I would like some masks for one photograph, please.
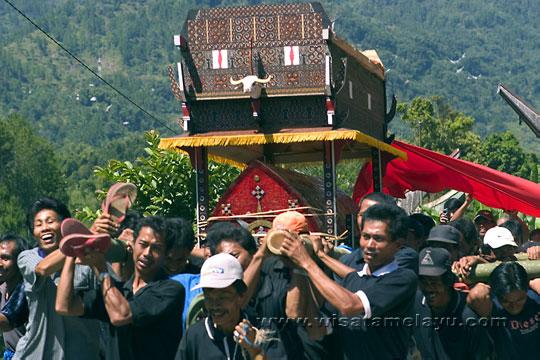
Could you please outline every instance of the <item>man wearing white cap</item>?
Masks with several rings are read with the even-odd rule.
[[[203,288],[205,307],[209,316],[190,327],[181,342],[175,358],[179,360],[212,359],[225,359],[229,360],[246,359],[284,358],[284,354],[277,341],[261,340],[264,331],[258,330],[247,320],[241,309],[246,291],[246,286],[243,280],[243,270],[238,260],[233,256],[227,253],[220,253],[207,259],[201,269],[200,283],[192,289]]]
[[[484,244],[490,246],[493,252],[497,259],[502,261],[511,259],[515,260],[514,255],[519,247],[514,240],[512,233],[507,229],[503,227],[497,226],[486,231],[484,238]]]
[[[518,251],[518,246],[514,240],[512,233],[507,228],[496,226],[486,230],[483,240],[484,248],[486,247],[489,249],[483,249],[483,254],[480,256],[467,256],[463,257],[458,261],[454,263],[452,267],[454,272],[459,275],[460,278],[466,279],[469,275],[474,265],[493,261],[497,260],[502,261],[513,261],[517,259],[513,256]]]

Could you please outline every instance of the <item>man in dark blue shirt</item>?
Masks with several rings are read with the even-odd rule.
[[[135,241],[133,249],[134,275],[125,283],[116,283],[111,276],[106,265],[104,254],[97,251],[90,252],[81,260],[91,266],[101,282],[101,289],[83,291],[82,294],[74,292],[73,285],[75,258],[66,257],[56,297],[56,311],[62,315],[81,316],[110,322],[110,337],[106,346],[106,359],[170,359],[174,357],[182,334],[181,318],[185,292],[183,286],[177,282],[169,279],[164,270],[167,252],[172,246],[171,238],[167,234],[166,222],[163,218],[155,216],[142,219],[135,230]]]
[[[497,358],[504,359],[538,359],[538,345],[540,341],[540,304],[538,296],[540,279],[536,279],[529,282],[526,270],[518,262],[504,262],[497,266],[490,275],[489,285],[478,283],[469,293],[467,301],[478,316],[491,319],[487,329],[494,342]]]
[[[408,218],[403,210],[394,205],[377,204],[371,207],[362,216],[360,244],[363,252],[364,263],[361,271],[349,273],[340,285],[328,277],[310,256],[299,239],[292,237],[285,238],[280,252],[290,258],[297,266],[306,271],[311,282],[325,299],[339,312],[338,326],[333,330],[339,333],[337,337],[341,342],[339,347],[343,352],[346,359],[391,359],[406,358],[413,329],[405,326],[404,319],[413,316],[414,297],[417,286],[417,277],[413,271],[399,266],[394,258],[408,232]],[[388,327],[388,321],[393,322]]]
[[[194,288],[203,288],[204,301],[208,316],[191,326],[182,340],[176,354],[176,360],[225,359],[229,360],[262,358],[273,359],[286,359],[287,357],[281,343],[276,337],[276,333],[274,329],[271,336],[263,336],[269,329],[264,330],[259,326],[258,330],[253,327],[255,319],[249,319],[247,315],[240,310],[247,287],[243,281],[243,271],[238,259],[227,253],[220,253],[207,259],[201,269],[201,276],[200,283]],[[270,324],[261,324],[266,327]]]
[[[357,222],[359,226],[361,226],[363,215],[372,205],[380,204],[395,205],[395,199],[388,195],[380,192],[373,192],[362,198],[359,204],[359,211],[357,217]],[[400,248],[396,254],[395,258],[399,266],[408,268],[416,272],[418,271],[418,253],[413,249],[403,244],[402,243]],[[350,268],[348,271],[356,270],[357,271],[361,270],[363,266],[363,257],[362,248],[358,247],[349,254],[342,256],[339,260],[340,262]],[[346,271],[334,262],[322,259],[326,266],[328,266],[338,276],[335,276],[336,281],[341,281],[347,271]]]
[[[416,313],[423,315],[421,319],[428,319],[430,323],[417,324],[415,331],[415,339],[418,347],[424,358],[430,358],[428,353],[439,359],[485,359],[490,357],[491,347],[485,328],[466,323],[474,319],[474,314],[466,305],[466,293],[454,290],[453,285],[456,279],[455,275],[451,271],[451,255],[445,248],[427,247],[420,252],[419,273],[419,283],[422,294],[418,299]]]

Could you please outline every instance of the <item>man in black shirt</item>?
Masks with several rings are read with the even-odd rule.
[[[398,250],[395,255],[395,259],[398,265],[398,266],[412,270],[416,273],[418,270],[418,254],[415,250],[408,246],[402,245]],[[339,260],[341,263],[351,268],[356,271],[361,270],[364,265],[362,249],[358,248],[349,254],[342,256]],[[339,277],[335,279],[339,281]]]
[[[133,259],[135,266],[135,272],[131,279],[123,284],[114,282],[107,270],[104,254],[96,251],[88,253],[81,261],[91,266],[101,282],[101,289],[85,291],[81,294],[75,294],[73,290],[73,278],[76,258],[67,257],[62,272],[56,299],[56,311],[63,315],[81,316],[98,319],[110,322],[110,338],[106,347],[106,359],[173,359],[182,334],[181,317],[185,291],[177,281],[169,280],[163,269],[167,251],[172,245],[167,234],[165,220],[159,217],[149,217],[142,220],[137,227],[133,252]]]
[[[418,347],[424,358],[428,358],[427,353],[436,354],[437,359],[485,359],[490,356],[491,350],[486,330],[482,327],[464,323],[474,320],[474,314],[466,305],[466,294],[453,289],[453,285],[457,277],[451,273],[451,261],[449,252],[443,248],[427,247],[420,252],[419,273],[419,283],[422,293],[417,304],[417,313],[423,315],[422,319],[430,319],[430,324],[418,323],[415,332],[415,339]]]
[[[479,282],[469,293],[467,300],[473,310],[480,316],[491,320],[487,329],[494,342],[496,355],[499,359],[538,359],[538,345],[540,341],[540,303],[538,295],[540,290],[540,279],[533,279],[529,283],[526,270],[517,262],[506,262],[500,264],[492,271],[489,281],[490,286]]]
[[[202,360],[210,359],[214,360],[261,359],[285,359],[286,355],[281,345],[275,338],[275,333],[267,333],[262,329],[255,329],[246,314],[241,312],[241,307],[246,291],[246,286],[243,280],[243,271],[238,259],[227,253],[220,253],[206,260],[201,269],[201,276],[200,283],[195,288],[203,288],[205,306],[209,316],[190,326],[181,342],[176,355],[176,360]]]
[[[266,321],[271,318],[278,329],[278,334],[289,358],[316,360],[325,359],[327,354],[323,346],[310,338],[308,331],[314,328],[307,329],[294,319],[302,319],[318,311],[312,300],[300,295],[308,290],[309,280],[302,274],[284,257],[271,254],[265,243],[266,239],[262,239],[261,244],[244,274],[244,280],[248,286],[248,295],[253,294],[250,302],[246,304],[246,311],[253,314]],[[273,229],[284,229],[295,234],[308,234],[308,225],[305,216],[295,211],[288,211],[277,216],[273,222]]]
[[[408,228],[407,216],[403,210],[394,205],[379,204],[371,207],[363,214],[361,226],[361,238],[360,242],[363,252],[364,265],[361,271],[348,274],[345,278],[342,286],[331,280],[310,256],[298,238],[290,237],[285,239],[280,250],[298,266],[306,271],[309,278],[323,297],[339,312],[338,327],[333,330],[338,332],[342,350],[346,359],[397,359],[406,357],[411,342],[412,329],[404,326],[404,319],[413,315],[414,296],[417,285],[417,277],[413,271],[398,266],[394,257],[407,234]]]
[[[363,261],[363,255],[361,246],[349,253],[343,256],[339,260],[339,261],[350,268],[349,270],[342,269],[332,261],[324,261],[325,265],[329,267],[336,274],[334,277],[336,281],[340,282],[348,272],[356,270],[357,271],[361,270],[364,264]],[[359,226],[361,226],[364,213],[373,205],[380,204],[395,205],[395,199],[388,195],[380,192],[373,192],[362,198],[359,204],[359,211],[357,217],[357,222]],[[402,243],[400,248],[395,255],[395,259],[400,267],[408,268],[416,272],[418,271],[418,253],[413,249],[403,244]]]

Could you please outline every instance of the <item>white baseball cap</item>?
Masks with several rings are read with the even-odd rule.
[[[489,245],[492,249],[496,249],[508,245],[515,247],[518,247],[514,240],[512,233],[506,228],[497,226],[490,229],[486,232],[483,240],[485,245]]]
[[[201,275],[199,284],[191,289],[194,290],[200,288],[225,288],[233,284],[235,281],[243,279],[243,270],[238,260],[233,256],[227,253],[220,253],[209,258],[205,261],[201,269]]]

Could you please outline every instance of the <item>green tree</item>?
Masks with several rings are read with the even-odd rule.
[[[529,154],[525,153],[518,140],[510,131],[505,132],[490,134],[480,145],[477,152],[472,160],[498,170],[537,182],[538,160],[534,154]]]
[[[457,148],[461,150],[463,159],[469,160],[514,175],[537,182],[538,162],[536,155],[526,153],[521,146],[517,138],[509,131],[489,134],[483,141],[473,131],[474,119],[454,110],[438,97],[425,98],[417,97],[409,103],[398,104],[398,110],[402,120],[410,127],[411,131],[410,141],[415,144],[447,155]]]
[[[398,105],[398,112],[404,122],[410,126],[412,134],[411,141],[415,144],[441,153],[448,154],[456,149],[460,149],[466,159],[471,154],[476,153],[480,140],[479,136],[472,131],[474,123],[474,119],[459,112],[454,110],[449,106],[439,97],[417,97],[409,103],[402,103]]]
[[[86,206],[90,208],[97,208],[99,204],[96,194],[96,190],[103,187],[103,179],[94,176],[94,170],[96,166],[102,166],[107,163],[110,159],[117,158],[129,161],[133,161],[144,152],[140,145],[144,140],[143,134],[139,135],[132,135],[114,139],[98,147],[94,147],[83,142],[67,142],[63,147],[70,150],[62,153],[61,159],[62,169],[67,179],[69,200],[70,205],[74,208],[81,208]]]
[[[336,182],[337,188],[349,195],[351,195],[358,175],[366,159],[350,159],[341,161],[337,164],[336,173]],[[317,164],[313,163],[307,164],[290,164],[284,165],[284,167],[319,179],[323,179],[323,164],[322,160]]]
[[[47,140],[36,134],[32,128],[24,119],[17,115],[11,115],[6,118],[0,118],[0,161],[2,168],[0,175],[0,232],[13,232],[21,234],[25,234],[25,213],[34,201],[43,196],[52,196],[66,202],[65,181],[60,170],[59,163],[55,149]]]
[[[150,131],[145,134],[146,143],[145,155],[137,158],[134,162],[128,161],[110,160],[106,166],[96,168],[95,174],[109,185],[116,182],[130,182],[136,185],[138,189],[138,196],[134,208],[146,215],[155,214],[167,216],[179,216],[193,220],[195,213],[195,175],[188,156],[169,150],[159,149],[159,134],[155,131]],[[239,170],[230,166],[209,162],[209,190],[210,208],[212,208],[229,185],[239,175]],[[81,217],[90,217],[92,213],[87,208],[80,212]],[[106,194],[106,188],[100,192],[101,199]]]

